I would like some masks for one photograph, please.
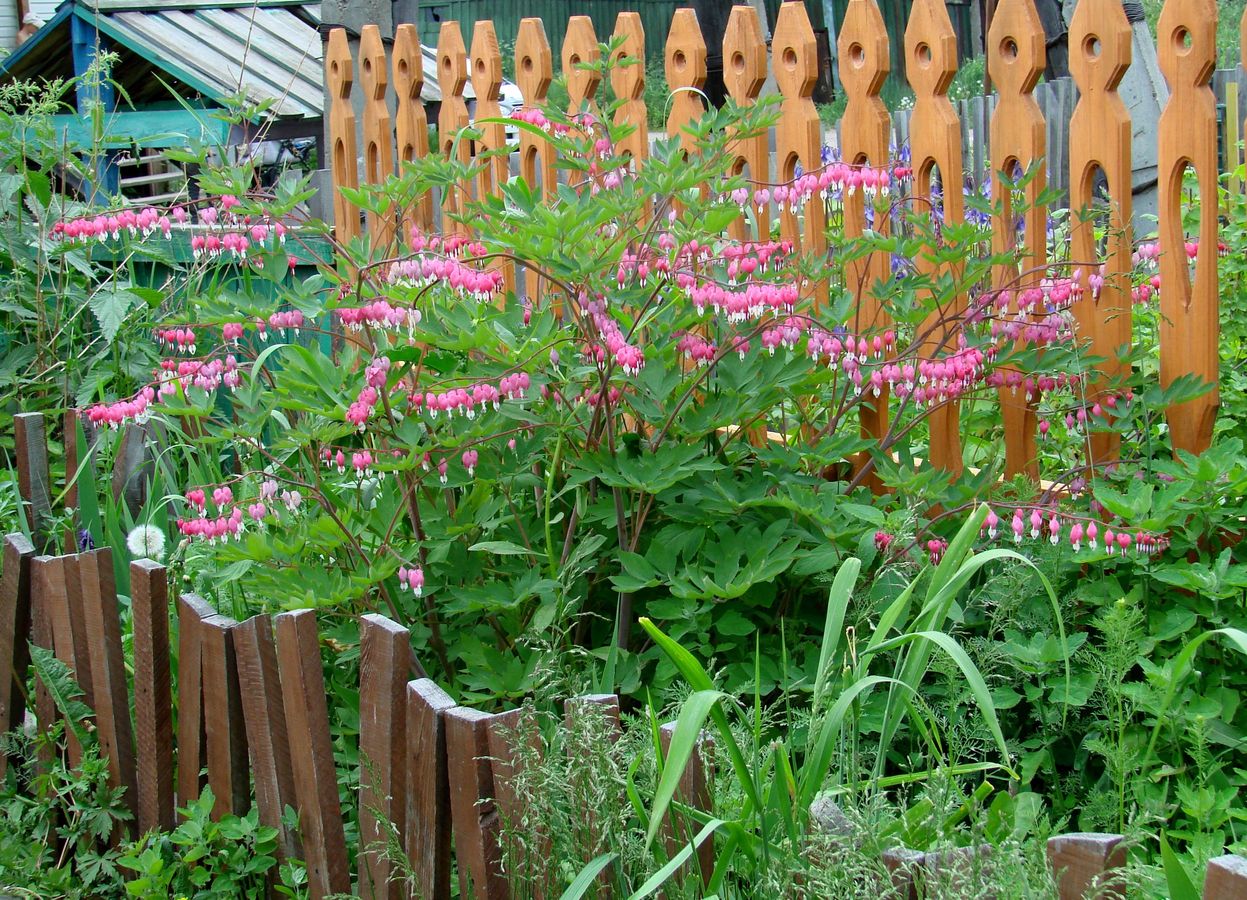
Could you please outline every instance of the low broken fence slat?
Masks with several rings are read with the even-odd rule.
[[[262,821],[279,829],[279,855],[305,859],[313,898],[353,891],[359,896],[448,900],[455,871],[461,897],[510,900],[515,877],[527,879],[527,895],[550,897],[550,836],[537,833],[523,862],[504,873],[504,825],[524,820],[523,767],[543,747],[535,719],[518,710],[491,714],[459,705],[428,678],[413,679],[409,631],[380,614],[361,616],[360,745],[360,843],[357,872],[349,868],[316,615],[311,610],[256,616],[237,624],[192,594],[177,598],[177,636],[170,635],[166,570],[146,559],[131,563],[134,663],[133,696],[121,668],[121,624],[108,549],[61,556],[38,556],[31,541],[16,533],[4,539],[0,594],[0,651],[7,675],[0,701],[1,725],[47,728],[59,717],[50,697],[37,698],[31,723],[23,704],[28,641],[56,652],[95,701],[93,724],[109,760],[109,781],[125,789],[141,832],[173,825],[175,805],[186,806],[209,784],[217,798],[212,814],[245,813],[255,803]],[[1066,834],[1049,839],[1047,851],[1063,899],[1116,896],[1113,872],[1125,864],[1126,845],[1119,834]],[[953,885],[977,866],[991,867],[993,848],[986,846],[929,853],[895,849],[883,857],[897,896],[918,898],[927,884]],[[714,743],[704,737],[682,778],[663,835],[672,853],[688,842],[699,821],[681,810],[710,811]],[[575,736],[613,742],[621,734],[619,698],[614,695],[589,695],[564,701],[570,759],[586,752]],[[1208,864],[1204,900],[1247,897],[1247,859],[1227,855]],[[682,882],[705,877],[715,863],[713,838],[674,876]],[[382,846],[394,840],[406,851],[411,879],[400,878]],[[586,810],[585,864],[598,850],[593,810]],[[286,805],[298,811],[298,834],[281,830]],[[174,692],[171,672],[172,640],[177,641],[179,677]],[[664,748],[670,745],[674,724],[659,728]]]

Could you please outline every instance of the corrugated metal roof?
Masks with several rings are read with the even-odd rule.
[[[100,30],[121,41],[157,65],[167,65],[201,86],[208,93],[221,98],[242,93],[251,101],[272,103],[272,112],[281,117],[319,117],[323,114],[322,41],[314,23],[319,20],[319,4],[229,7],[183,3],[177,8],[146,7],[112,8],[102,4],[96,22]]]

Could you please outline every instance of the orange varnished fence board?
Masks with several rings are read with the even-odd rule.
[[[777,182],[792,182],[799,164],[803,173],[817,173],[821,167],[822,128],[812,96],[818,73],[816,40],[804,2],[790,0],[781,6],[772,41],[773,72],[782,99],[781,114],[776,133],[777,161]],[[816,191],[804,210],[804,228],[799,224],[791,203],[781,212],[782,235],[815,255],[826,252],[824,202]],[[846,112],[845,125],[857,147],[859,138],[863,141],[861,152],[874,156],[876,151],[864,125],[863,108],[851,100],[856,124],[851,124]],[[851,3],[842,33],[854,28],[854,11]],[[826,301],[826,285],[815,285],[817,305]],[[881,154],[886,158],[886,113]],[[888,39],[883,31],[885,52]]]
[[[914,173],[913,190],[916,214],[931,212],[932,189],[938,176],[944,226],[961,224],[964,220],[962,135],[960,121],[946,93],[957,71],[957,38],[943,0],[915,0],[905,34],[905,56],[908,80],[916,96],[910,123],[911,160]],[[962,472],[962,460],[958,401],[949,399],[931,411],[928,420],[930,435],[928,457],[931,463],[956,477]],[[950,347],[947,342],[955,329],[939,328],[940,319],[963,312],[965,297],[959,295],[950,309],[934,309],[921,328],[929,335],[923,345],[926,356]],[[941,274],[937,265],[920,255],[917,262],[922,271],[935,278]]]
[[[438,121],[439,150],[446,156],[466,164],[472,159],[470,141],[460,132],[471,123],[464,96],[468,73],[468,57],[459,21],[442,21],[437,47],[438,74],[442,97]],[[447,190],[442,199],[442,231],[447,234],[466,232],[467,228],[462,221],[471,186],[465,182]]]
[[[1046,155],[1046,134],[1044,117],[1032,93],[1046,65],[1046,38],[1032,0],[1001,0],[992,22],[988,40],[988,69],[1000,95],[990,126],[990,146],[994,185],[993,197],[1001,204],[993,222],[993,244],[995,252],[1011,252],[1018,242],[1010,193],[1004,189],[1000,173],[1012,178],[1018,167],[1023,172]],[[1023,388],[1004,386],[999,391],[1005,442],[1005,477],[1023,473],[1038,480],[1037,425],[1034,402]],[[1025,188],[1026,203],[1023,274],[1002,265],[995,274],[995,288],[1015,291],[1039,284],[1043,274],[1038,269],[1046,264],[1046,209],[1037,202],[1047,182],[1042,166]],[[1009,313],[1016,314],[1016,294]]]
[[[360,234],[359,210],[341,193],[341,188],[355,189],[358,185],[356,122],[350,98],[354,77],[352,61],[345,31],[340,28],[331,29],[325,52],[325,67],[330,100],[330,116],[331,168],[333,184],[334,219],[335,236],[341,243],[348,243]]]
[[[631,157],[634,166],[642,164],[648,156],[648,141],[647,106],[644,99],[645,81],[645,35],[640,14],[636,12],[619,12],[613,37],[623,39],[616,53],[610,73],[611,86],[617,99],[622,102],[615,113],[614,121],[617,126],[631,126],[634,131],[617,141],[616,150],[619,154]],[[619,64],[621,59],[634,60],[629,64]]]
[[[292,768],[310,895],[315,900],[350,891],[351,883],[337,784],[315,613],[309,609],[279,614],[276,618],[277,655],[290,745]]]
[[[890,70],[889,41],[884,21],[874,0],[850,0],[838,40],[841,81],[848,99],[841,127],[840,142],[844,163],[881,168],[888,165],[890,121],[887,110],[879,96]],[[889,261],[884,253],[875,253],[848,266],[846,275],[857,302],[851,330],[859,334],[885,328],[890,324],[889,317],[873,293],[874,282],[889,277]],[[860,420],[863,437],[878,439],[887,433],[889,392],[885,384],[879,397],[861,407]],[[866,228],[865,191],[846,192],[844,203],[844,234],[849,240],[858,237]],[[887,229],[887,217],[877,213],[873,228],[883,234]],[[861,453],[854,466],[859,470],[867,464],[869,457]],[[878,479],[872,477],[868,482],[875,488],[879,487]]]
[[[108,759],[109,785],[124,789],[122,801],[134,817],[138,815],[138,796],[134,734],[130,713],[131,706],[122,643],[121,625],[111,549],[103,548],[79,555],[77,561],[88,649],[91,664],[95,715],[100,753]]]
[[[360,617],[360,805],[359,897],[396,898],[405,896],[400,879],[393,876],[390,860],[383,851],[389,833],[382,823],[389,822],[400,847],[405,844],[406,826],[407,765],[406,698],[411,656],[409,632],[384,616],[371,614]]]
[[[525,109],[542,108],[547,102],[548,91],[553,79],[553,56],[541,19],[530,17],[521,20],[516,39],[516,81],[522,93]],[[535,190],[539,187],[543,198],[549,199],[554,196],[557,180],[554,149],[549,141],[521,128],[519,133],[520,173],[528,185]],[[536,305],[545,290],[536,272],[526,268],[524,289],[527,302]],[[555,316],[561,318],[561,304],[556,301]]]
[[[1104,277],[1099,296],[1094,298],[1089,279],[1096,265],[1079,265],[1075,271],[1083,290],[1083,299],[1073,305],[1081,337],[1089,341],[1091,355],[1104,358],[1088,394],[1093,397],[1102,393],[1114,381],[1128,374],[1119,357],[1131,342],[1132,303],[1130,273],[1132,266],[1132,209],[1131,118],[1116,89],[1131,63],[1133,32],[1120,3],[1115,0],[1087,0],[1076,7],[1069,35],[1070,69],[1080,90],[1080,99],[1070,123],[1070,164],[1071,252],[1074,263],[1094,263],[1100,258],[1093,230],[1098,221],[1085,212],[1092,206],[1095,173],[1102,172],[1107,181],[1110,203]],[[1121,437],[1115,432],[1098,431],[1090,436],[1091,461],[1102,463],[1117,458]]]
[[[1171,93],[1159,122],[1158,153],[1161,298],[1160,341],[1160,375],[1162,386],[1168,386],[1179,376],[1191,374],[1213,386],[1210,392],[1185,403],[1171,405],[1167,414],[1173,448],[1199,454],[1210,445],[1218,402],[1219,340],[1216,101],[1209,83],[1215,68],[1217,5],[1213,0],[1167,0],[1157,28],[1158,59]],[[1190,276],[1182,222],[1183,177],[1189,165],[1197,177],[1196,199],[1201,209],[1194,280]]]
[[[421,48],[416,27],[413,23],[396,26],[394,43],[391,54],[392,76],[396,97],[395,131],[398,164],[429,156],[428,120],[421,96],[424,84],[424,69]],[[405,197],[401,223],[403,240],[407,240],[413,227],[427,232],[433,225],[432,197],[426,192],[421,197]]]
[[[1083,900],[1088,897],[1100,900],[1123,896],[1124,885],[1109,874],[1124,867],[1126,862],[1126,843],[1121,835],[1101,833],[1076,833],[1053,837],[1048,840],[1046,849],[1050,866],[1057,878],[1059,900]]]
[[[506,127],[499,121],[502,115],[499,100],[503,80],[501,55],[492,20],[480,20],[475,23],[470,53],[472,86],[476,97],[475,117],[481,136],[476,145],[476,155],[480,163],[477,185],[477,198],[483,200],[489,196],[500,196],[509,174],[509,152],[506,142]],[[498,261],[495,265],[502,270],[504,281],[504,294],[498,302],[504,303],[506,294],[514,290],[514,265],[508,261]]]
[[[364,179],[367,184],[380,185],[394,173],[393,144],[394,133],[386,98],[389,81],[385,50],[377,24],[369,24],[362,27],[359,50],[359,77],[364,96],[363,117]],[[395,228],[395,215],[392,207],[381,211],[368,213],[368,229],[372,249],[384,252],[393,239]]]
[[[282,823],[285,806],[296,804],[290,748],[271,617],[262,613],[240,623],[232,630],[249,755],[251,760],[257,811],[262,824],[277,829],[279,836],[278,853],[287,857],[301,857],[296,835]]]
[[[435,900],[448,900],[451,894],[450,875],[451,824],[447,751],[444,715],[455,706],[453,700],[431,680],[422,677],[407,685],[407,830],[405,850],[415,878],[415,896]]]
[[[674,14],[664,50],[665,72],[668,89],[672,94],[666,126],[668,137],[681,136],[681,147],[687,151],[692,147],[692,137],[683,131],[687,125],[700,119],[706,109],[698,91],[704,87],[707,76],[707,51],[695,11],[691,8],[679,8]]]
[[[5,536],[3,554],[3,570],[0,574],[0,734],[6,733],[22,721],[26,709],[24,688],[25,676],[29,663],[29,642],[31,629],[31,561],[35,554],[35,547],[23,534],[15,533]],[[0,752],[0,778],[4,777],[7,766],[7,756]]]
[[[177,746],[178,767],[177,776],[177,805],[182,809],[199,796],[202,782],[201,771],[206,763],[202,686],[201,626],[203,620],[216,614],[205,601],[193,594],[181,594],[177,606],[178,619]]]
[[[741,108],[754,105],[765,83],[767,74],[767,49],[757,10],[753,6],[733,6],[725,31],[723,42],[724,82],[729,95]],[[769,184],[769,141],[766,132],[751,136],[740,136],[733,144],[734,172],[743,173],[758,186],[750,185],[750,194],[757,193],[757,188]],[[731,234],[738,240],[745,240],[752,236],[765,241],[769,236],[769,204],[749,204],[754,211],[755,225],[751,230],[747,216],[743,215],[732,223]]]
[[[601,80],[601,71],[595,68],[600,62],[600,49],[591,18],[583,15],[570,17],[561,52],[562,70],[566,82],[569,99],[568,114],[574,115],[584,110],[593,110],[596,106],[596,96]]]

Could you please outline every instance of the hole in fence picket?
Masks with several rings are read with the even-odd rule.
[[[1102,50],[1101,42],[1098,36],[1094,35],[1088,35],[1083,44],[1083,50],[1087,57],[1093,60],[1100,58]]]
[[[1012,36],[1008,36],[1001,41],[1000,48],[1000,55],[1006,61],[1011,62],[1017,59],[1019,50],[1017,42]]]

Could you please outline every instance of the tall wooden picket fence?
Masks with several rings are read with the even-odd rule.
[[[1037,286],[1046,262],[1046,208],[1035,202],[1048,182],[1068,186],[1071,210],[1089,207],[1095,173],[1103,173],[1112,209],[1104,286],[1097,301],[1077,303],[1080,331],[1094,356],[1104,359],[1093,394],[1123,370],[1117,351],[1131,343],[1131,121],[1116,88],[1131,62],[1132,31],[1118,0],[1082,0],[1069,30],[1072,83],[1036,87],[1045,64],[1046,39],[1032,0],[999,0],[987,39],[987,67],[998,93],[979,102],[954,106],[946,94],[958,68],[956,37],[944,0],[914,0],[905,37],[905,75],[917,98],[898,132],[879,96],[890,68],[889,38],[876,0],[850,0],[838,38],[840,80],[848,97],[838,144],[847,163],[886,166],[892,141],[903,133],[912,151],[915,196],[927,196],[936,169],[944,185],[962,185],[969,174],[1011,172],[1044,161],[1028,190],[1025,273],[1000,267],[995,286]],[[389,55],[375,25],[363,28],[357,68],[365,99],[359,135],[351,102],[356,66],[343,30],[331,31],[326,54],[336,233],[344,241],[361,235],[361,214],[337,188],[358,186],[361,156],[365,183],[381,183],[401,162],[429,153],[428,124],[437,124],[438,149],[465,160],[506,143],[502,125],[486,125],[478,142],[455,139],[470,119],[462,92],[471,79],[479,118],[494,116],[503,66],[492,21],[477,21],[468,46],[457,22],[445,21],[435,36],[442,101],[437,123],[428,122],[421,100],[420,36],[413,24],[398,25]],[[1159,162],[1161,272],[1160,379],[1165,386],[1188,373],[1215,386],[1218,379],[1218,216],[1204,212],[1197,236],[1183,234],[1182,174],[1193,168],[1198,181],[1193,197],[1207,211],[1216,208],[1218,124],[1211,79],[1216,65],[1216,0],[1167,0],[1158,28],[1158,57],[1171,94],[1156,133]],[[734,6],[724,36],[725,81],[729,94],[743,106],[756,102],[770,70],[782,98],[781,119],[772,136],[774,166],[767,136],[739,143],[747,177],[759,184],[789,183],[797,170],[819,171],[822,133],[812,97],[817,71],[815,35],[802,2],[781,5],[769,51],[753,6]],[[707,50],[692,9],[679,9],[672,20],[663,51],[668,88],[674,91],[665,131],[675,137],[705,111],[696,89],[705,82]],[[999,391],[1007,474],[1038,476],[1035,401],[1004,387]],[[541,19],[527,18],[514,36],[516,78],[527,106],[543,105],[556,70]],[[577,66],[599,60],[599,38],[587,16],[570,19],[560,56],[573,111],[596,104],[600,77]],[[643,66],[614,68],[610,80],[614,96],[625,100],[615,119],[636,129],[623,148],[642,166],[648,150]],[[1218,401],[1216,389],[1166,410],[1174,448],[1199,453],[1211,442]],[[950,400],[931,420],[931,462],[956,473],[962,465],[958,404]],[[890,323],[870,287],[888,269],[882,253],[864,262],[869,277],[857,280],[854,330],[881,333]],[[520,134],[518,172],[550,196],[558,176],[549,143],[524,131]],[[781,233],[815,253],[825,250],[823,200],[814,198],[800,215],[781,213]],[[499,156],[483,166],[478,178],[439,200],[444,213],[461,212],[465,198],[499,192],[509,164]],[[643,60],[647,38],[636,13],[622,12],[612,33],[624,41],[620,55]],[[1092,220],[1075,218],[1072,259],[1082,262],[1095,259]],[[1018,237],[1007,201],[993,224],[998,249],[1014,245]],[[888,431],[887,393],[861,422],[866,435],[880,437]],[[860,194],[845,201],[844,230],[849,237],[862,232],[866,214]],[[388,245],[396,230],[392,216],[369,215],[370,240]],[[437,227],[438,211],[426,200],[402,226]],[[1090,450],[1098,461],[1117,453],[1115,434],[1098,435]],[[965,213],[958,190],[948,190],[944,216],[959,222]],[[1050,128],[1036,101],[1037,91],[1055,116],[1070,116],[1068,128]],[[740,239],[755,236],[747,216],[730,229]],[[385,100],[392,79],[397,111],[392,123]],[[1198,238],[1198,256],[1188,265],[1187,238]],[[1083,265],[1075,271],[1085,289],[1092,267]],[[757,222],[770,223],[771,208],[755,209]],[[446,230],[466,227],[443,215]]]
[[[126,670],[122,617],[110,549],[58,554],[50,517],[34,513],[45,505],[51,486],[43,416],[18,415],[19,488],[34,540],[19,533],[4,537],[0,575],[0,734],[18,727],[51,728],[60,715],[50,691],[36,676],[33,693],[26,688],[31,644],[54,652],[83,690],[101,752],[108,760],[108,777],[133,815],[132,835],[176,826],[178,811],[212,788],[214,817],[256,809],[260,822],[278,830],[278,856],[305,860],[313,899],[349,892],[368,898],[448,900],[456,878],[459,897],[510,900],[517,876],[540,898],[561,861],[531,851],[504,873],[504,824],[524,822],[523,766],[534,757],[520,743],[539,748],[534,721],[518,709],[492,714],[460,705],[430,679],[415,677],[411,634],[381,614],[359,617],[359,841],[354,872],[350,869],[316,612],[303,610],[234,621],[193,594],[170,597],[167,569],[149,560],[132,561],[129,571],[131,673]],[[1078,833],[1053,837],[1046,846],[1062,900],[1108,896],[1128,849],[1119,834]],[[925,883],[954,884],[991,860],[991,846],[936,852],[889,850],[882,856],[895,897],[917,899]],[[664,836],[669,853],[675,853],[711,808],[713,743],[707,736],[682,776]],[[620,734],[620,701],[614,694],[566,699],[563,715],[571,733],[611,742]],[[1247,857],[1223,856],[1208,864],[1204,900],[1247,897]],[[393,837],[408,861],[411,880],[398,879],[392,857],[381,850]],[[716,850],[712,839],[697,849],[698,871],[712,872]],[[81,761],[82,748],[70,733],[65,751],[71,765]],[[665,753],[674,735],[674,722],[659,729]],[[297,811],[297,828],[289,829],[282,815],[288,806]],[[586,847],[580,862],[586,864],[606,848]],[[527,844],[548,847],[548,835],[536,833]],[[10,761],[0,753],[0,779]],[[49,747],[37,764],[50,765]]]

